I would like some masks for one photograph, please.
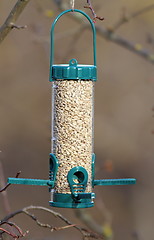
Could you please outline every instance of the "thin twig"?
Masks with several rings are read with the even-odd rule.
[[[41,223],[37,218],[37,217],[29,212],[31,210],[41,210],[47,212],[60,219],[68,225],[68,226],[76,228],[82,235],[84,237],[90,237],[96,239],[102,239],[102,236],[99,235],[95,233],[89,231],[76,225],[77,224],[73,224],[66,218],[61,214],[50,209],[40,206],[29,206],[19,210],[18,210],[10,214],[3,219],[2,218],[1,222],[5,222],[14,217],[22,213],[27,215],[28,216],[33,220],[41,227],[49,228],[51,231],[56,230],[62,230],[69,227],[66,226],[62,227],[54,227],[48,224]]]
[[[88,6],[84,6],[84,8],[87,8],[91,10],[93,16],[93,20],[95,23],[97,18],[98,19],[102,21],[103,20],[105,19],[102,17],[97,16],[97,14],[96,14],[94,9],[93,8],[92,3],[91,5],[91,0],[87,0],[87,2]]]
[[[141,44],[137,43],[134,43],[113,32],[112,29],[105,28],[104,26],[100,26],[96,25],[95,27],[96,27],[97,34],[98,34],[105,39],[117,44],[118,45],[126,49],[127,49],[133,53],[134,53],[139,56],[143,58],[149,62],[153,64],[154,64],[154,53],[149,52],[148,50],[144,48]],[[68,15],[80,23],[84,23],[84,25],[88,28],[90,28],[89,24],[85,25],[86,24],[84,20],[80,17],[77,16],[79,15],[73,14]],[[67,5],[65,5],[65,6],[61,4],[62,5],[58,5],[59,9],[62,11],[67,9]]]
[[[143,58],[149,62],[153,64],[154,64],[154,53],[151,53],[140,44],[138,43],[134,43],[113,32],[112,32],[108,29],[103,27],[97,26],[96,27],[97,33],[101,36],[105,38],[105,39],[117,44],[118,45],[124,48],[129,50],[139,56]]]
[[[126,10],[124,9],[123,8],[123,12],[122,16],[117,23],[116,22],[112,28],[112,31],[114,31],[121,27],[124,23],[128,22],[132,19],[139,16],[140,15],[148,12],[149,11],[153,10],[154,8],[154,4],[150,5],[139,10],[135,12],[130,15],[126,14]]]
[[[5,225],[9,225],[11,227],[15,228],[18,232],[19,234],[18,235],[11,231],[5,230],[7,229],[1,228],[0,230],[4,229],[2,230],[14,238],[18,238],[23,237],[30,231],[26,231],[24,234],[20,227],[16,224],[11,222],[1,222],[0,225],[1,226],[5,224]]]
[[[15,23],[18,18],[26,6],[29,2],[31,0],[18,0],[9,14],[3,25],[0,28],[0,44],[3,41],[8,34],[13,28],[16,28],[21,29],[26,27],[24,25],[24,27],[15,25]]]
[[[152,4],[150,5],[135,12],[131,15],[131,18],[134,18],[149,11],[154,9],[154,4]]]
[[[4,172],[2,161],[0,159],[0,187],[2,190],[1,195],[2,193],[3,206],[4,204],[4,210],[6,215],[10,213],[11,211],[11,209],[8,196],[7,191],[5,191],[6,187]],[[11,226],[10,228],[9,224],[6,229],[7,231],[12,232],[13,235],[14,233],[14,232],[12,228]],[[2,158],[2,151],[0,151],[0,158]],[[9,237],[8,239],[10,239]]]
[[[2,197],[5,213],[5,214],[9,214],[11,211],[10,205],[9,202],[8,196],[6,191],[3,191],[6,189],[5,186],[6,188],[4,173],[2,161],[0,161],[0,188],[1,188],[0,192],[2,192]]]
[[[5,184],[7,185],[1,189],[0,188],[0,193],[6,190],[11,184],[12,183],[7,183],[9,184]],[[21,172],[20,170],[16,175],[15,178],[18,178]]]
[[[20,238],[25,237],[25,236],[27,233],[27,232],[21,235],[22,234],[18,235],[13,233],[3,228],[0,228],[0,231],[2,231],[1,236],[4,232],[5,233],[14,238],[15,240]]]
[[[9,231],[3,228],[0,228],[0,230],[2,233],[1,234],[5,233],[14,238],[15,239],[19,238],[16,234],[12,233]]]
[[[9,230],[8,230],[4,228],[0,227],[1,235],[5,233],[10,236],[14,238],[14,239],[18,239],[26,236],[26,234],[30,231],[26,231],[24,234],[23,232],[19,226],[14,223],[10,222],[2,222],[0,225],[0,226],[5,224],[8,225],[9,225],[9,227],[15,228],[17,230],[18,234],[14,233],[13,229]]]
[[[11,22],[10,25],[13,29],[14,28],[18,29],[18,30],[27,28],[27,25],[21,26],[15,24]]]

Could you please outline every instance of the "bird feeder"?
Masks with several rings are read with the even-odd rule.
[[[95,156],[93,148],[94,132],[94,115],[94,84],[97,79],[96,50],[96,32],[94,23],[87,14],[79,10],[75,9],[74,11],[70,10],[66,10],[57,16],[52,25],[51,32],[51,50],[50,73],[50,80],[52,84],[52,126],[51,149],[49,164],[49,180],[33,179],[9,178],[7,183],[16,184],[23,184],[48,186],[51,193],[50,205],[55,207],[72,208],[86,208],[94,206],[94,201],[95,195],[93,192],[93,188],[98,185],[118,185],[133,184],[137,181],[133,178],[123,179],[107,179],[95,180]],[[69,12],[81,14],[88,19],[92,29],[93,35],[93,65],[87,65],[79,64],[77,60],[73,58],[66,64],[54,64],[54,31],[56,23],[62,16]]]

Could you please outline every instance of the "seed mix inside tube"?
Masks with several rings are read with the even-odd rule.
[[[87,170],[88,174],[88,181],[87,185],[86,192],[92,192],[91,181],[92,176],[91,169],[92,158],[93,144],[93,81],[89,80],[57,80],[53,82],[52,105],[52,153],[58,158],[59,166],[56,179],[57,179],[55,189],[56,193],[71,193],[69,185],[67,179],[67,175],[70,169],[77,166],[82,166]]]

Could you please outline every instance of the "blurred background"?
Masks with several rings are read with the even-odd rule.
[[[96,197],[95,206],[85,212],[100,228],[104,229],[106,239],[123,240],[137,240],[152,239],[154,234],[153,224],[154,220],[154,209],[153,205],[154,199],[153,175],[154,163],[154,82],[154,67],[150,62],[124,48],[109,41],[98,35],[97,42],[98,80],[95,85],[95,143],[96,165],[96,179],[103,178],[114,178],[133,177],[137,178],[137,185],[131,186],[95,187]],[[49,82],[50,31],[52,21],[60,12],[54,0],[36,0],[29,2],[17,21],[16,25],[27,25],[26,29],[13,29],[5,39],[0,46],[0,152],[0,157],[6,178],[14,175],[21,169],[21,177],[32,178],[48,179],[48,157],[50,150],[51,92],[51,84]],[[77,58],[79,63],[92,64],[92,35],[90,29],[80,30],[82,25],[66,15],[57,25],[55,38],[56,42],[55,63],[67,63],[73,57]],[[98,16],[105,17],[104,21],[96,20],[96,25],[111,29],[120,18],[124,10],[129,15],[153,3],[153,0],[107,0],[92,0],[93,6]],[[116,30],[117,34],[131,42],[136,43],[138,47],[142,45],[152,53],[154,49],[154,10],[151,10],[129,21]],[[44,187],[24,186],[14,186],[8,188],[8,194],[11,212],[32,204],[48,207],[49,196],[48,189]],[[27,217],[22,215],[13,219],[24,230],[31,230],[26,239],[66,239],[73,236],[74,240],[81,239],[81,235],[73,228],[51,233],[49,230],[40,228]],[[16,1],[8,0],[0,0],[0,22],[2,25]],[[83,222],[76,217],[76,210],[54,208],[59,212],[75,223],[85,226]],[[61,225],[60,221],[47,214],[40,214],[40,220],[57,226]],[[83,7],[87,0],[75,0],[75,7],[85,11],[91,16],[91,12]],[[2,196],[0,202],[0,218],[4,217],[6,213],[3,202]],[[63,0],[63,4],[69,4],[70,0]]]

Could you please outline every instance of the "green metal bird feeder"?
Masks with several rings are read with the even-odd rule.
[[[93,152],[94,125],[93,127],[94,99],[94,84],[97,79],[96,50],[96,32],[94,23],[86,13],[76,9],[72,12],[71,9],[63,12],[57,16],[52,25],[51,32],[51,50],[50,73],[50,80],[52,83],[52,135],[51,140],[52,144],[49,165],[49,180],[12,178],[8,178],[8,183],[15,184],[37,185],[48,186],[51,193],[51,198],[50,205],[55,207],[72,208],[86,208],[94,206],[94,201],[95,195],[93,191],[94,186],[113,185],[118,185],[135,184],[136,180],[134,178],[122,179],[109,179],[95,180],[95,155]],[[87,65],[79,64],[75,58],[71,59],[68,64],[54,64],[54,31],[57,21],[65,14],[71,12],[81,14],[88,19],[92,29],[93,35],[93,55],[94,65]]]

